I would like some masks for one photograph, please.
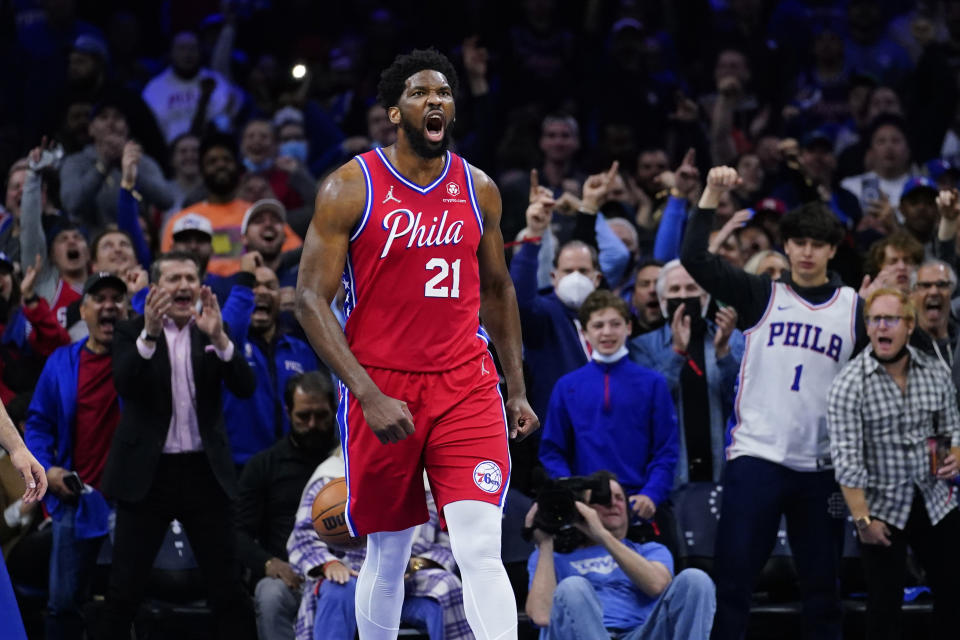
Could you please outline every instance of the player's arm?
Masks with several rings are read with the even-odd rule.
[[[379,389],[350,350],[344,332],[329,306],[339,289],[352,231],[360,218],[365,204],[365,185],[359,166],[351,161],[329,176],[323,183],[317,196],[315,212],[304,242],[298,277],[296,299],[296,316],[313,348],[360,402],[366,421],[382,443],[400,441],[413,431],[412,417],[403,402],[384,395]]]
[[[500,229],[501,201],[498,189],[491,179],[481,171],[471,167],[479,206],[484,218],[484,230],[478,249],[481,303],[481,318],[495,345],[507,383],[508,393],[506,408],[508,414],[510,437],[522,439],[540,427],[539,421],[527,401],[522,369],[522,346],[521,329],[515,289],[505,261],[502,234]]]

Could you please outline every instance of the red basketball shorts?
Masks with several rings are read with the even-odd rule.
[[[398,531],[426,522],[428,518],[423,481],[424,468],[443,524],[443,508],[449,503],[462,500],[477,500],[502,506],[507,489],[510,470],[507,427],[504,405],[498,388],[499,378],[490,355],[486,353],[452,370],[436,373],[415,373],[367,367],[367,372],[383,393],[406,402],[414,420],[414,433],[398,443],[382,444],[365,421],[359,401],[341,384],[338,417],[346,465],[348,496],[346,519],[352,535],[359,536],[378,531]]]

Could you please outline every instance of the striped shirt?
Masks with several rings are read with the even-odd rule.
[[[296,640],[312,640],[319,586],[323,578],[323,564],[336,560],[355,571],[359,571],[366,554],[365,546],[341,550],[327,546],[315,533],[312,523],[312,502],[325,484],[344,475],[343,453],[339,450],[320,465],[306,485],[295,519],[295,525],[287,544],[290,564],[305,580],[295,626]],[[447,533],[440,529],[437,509],[428,489],[426,495],[430,520],[418,527],[413,542],[412,555],[432,560],[445,568],[423,569],[412,574],[405,582],[406,597],[427,597],[438,601],[443,609],[445,639],[453,640],[474,638],[465,615],[461,582],[453,572],[456,568]]]
[[[837,481],[843,486],[863,489],[872,516],[902,530],[907,523],[915,490],[921,492],[931,523],[935,525],[957,505],[957,498],[951,493],[947,482],[934,477],[931,472],[927,438],[935,433],[934,424],[939,425],[938,433],[949,435],[953,446],[960,445],[960,413],[957,406],[956,390],[949,374],[938,361],[910,347],[905,394],[883,366],[871,355],[873,349],[869,347],[848,363],[834,380],[829,393],[828,418],[830,445]]]

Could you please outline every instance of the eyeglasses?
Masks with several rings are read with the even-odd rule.
[[[917,289],[921,290],[935,288],[943,290],[949,290],[953,284],[947,280],[939,280],[937,281],[917,281],[915,287]]]
[[[871,327],[878,327],[882,326],[885,328],[893,328],[897,327],[904,316],[878,315],[866,316],[866,324]]]

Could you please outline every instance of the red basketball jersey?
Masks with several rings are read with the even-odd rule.
[[[417,185],[399,173],[380,148],[355,157],[362,169],[366,185],[365,213],[352,233],[344,275],[347,320],[345,330],[349,346],[362,365],[411,372],[434,372],[452,369],[480,355],[487,347],[488,339],[479,322],[480,288],[477,253],[484,222],[478,206],[468,162],[448,151],[441,174],[428,186]]]

